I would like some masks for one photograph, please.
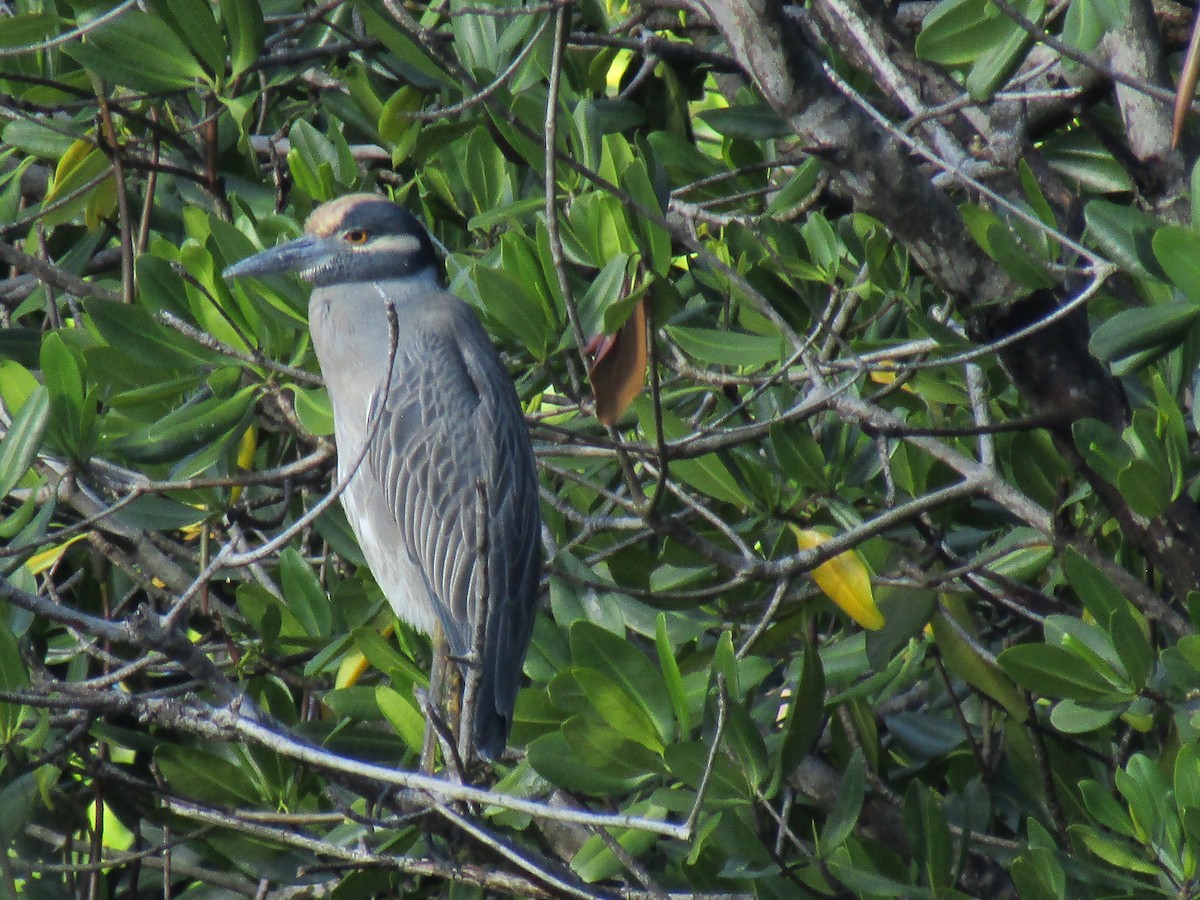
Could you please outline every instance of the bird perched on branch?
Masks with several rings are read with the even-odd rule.
[[[462,299],[444,290],[430,235],[408,210],[379,196],[350,195],[320,206],[309,217],[302,237],[239,262],[224,272],[226,278],[295,272],[314,285],[309,304],[309,327],[332,405],[340,482],[349,479],[341,500],[371,570],[397,616],[426,633],[443,632],[452,655],[478,667],[473,726],[474,747],[484,756],[496,759],[506,745],[537,603],[540,566],[540,518],[534,457],[523,413],[510,377],[474,312]],[[480,658],[471,660],[474,636],[481,636]]]

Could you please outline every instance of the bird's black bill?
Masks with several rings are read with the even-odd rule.
[[[298,273],[318,267],[330,259],[330,251],[326,240],[313,235],[305,235],[297,239],[247,258],[226,268],[223,273],[224,278],[236,278],[248,276],[265,276],[295,272]]]

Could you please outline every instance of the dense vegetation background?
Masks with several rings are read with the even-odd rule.
[[[1198,126],[1170,145],[1171,92],[1193,10],[1167,0],[808,0],[528,0],[147,0],[4,0],[0,5],[0,354],[3,603],[0,634],[0,894],[38,897],[551,896],[602,897],[1195,897],[1200,836],[1200,525],[1196,388],[1200,346],[1200,236],[1192,171]],[[546,549],[545,591],[509,758],[497,767],[416,776],[429,641],[394,623],[335,506],[308,518],[334,481],[328,407],[305,328],[306,289],[294,279],[225,284],[223,267],[296,232],[315,204],[357,189],[386,193],[414,209],[445,248],[449,284],[475,305],[515,375],[540,457]],[[626,326],[594,376],[604,414],[646,376],[646,388],[609,428],[597,419],[585,343]],[[858,578],[866,565],[883,620],[881,625]]]

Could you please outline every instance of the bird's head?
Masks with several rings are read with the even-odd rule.
[[[308,218],[303,236],[245,259],[227,268],[223,277],[265,276],[292,272],[318,286],[390,279],[437,272],[437,260],[429,235],[416,218],[405,208],[376,195],[355,193],[321,205]]]

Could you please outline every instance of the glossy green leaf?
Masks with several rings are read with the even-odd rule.
[[[1002,652],[998,658],[1001,668],[1023,688],[1043,696],[1067,698],[1084,702],[1095,701],[1117,702],[1123,696],[1110,682],[1078,655],[1061,647],[1034,643],[1011,647]]]
[[[1108,319],[1093,333],[1089,346],[1092,353],[1101,360],[1117,364],[1146,352],[1152,352],[1158,357],[1187,339],[1200,315],[1200,304],[1189,300],[1175,300],[1145,308],[1126,310]],[[1142,366],[1151,360],[1143,357],[1141,361]]]
[[[426,725],[424,716],[416,705],[415,700],[409,699],[386,685],[378,685],[375,690],[375,699],[380,711],[413,752],[421,753]]]
[[[175,370],[193,368],[200,362],[213,362],[216,356],[197,343],[162,325],[148,314],[143,307],[126,304],[119,301],[90,297],[84,304],[84,308],[97,330],[108,344],[139,364]]]
[[[1063,24],[1062,39],[1079,50],[1086,52],[1092,50],[1104,35],[1121,27],[1128,16],[1128,7],[1119,0],[1071,0]]]
[[[738,485],[728,467],[714,454],[707,454],[696,458],[671,460],[670,474],[698,491],[711,497],[741,506],[749,505],[747,497]],[[690,432],[689,425],[665,407],[662,411],[662,427],[665,437],[670,440],[678,440]],[[642,396],[632,404],[644,433],[655,434],[653,406],[649,398]]]
[[[219,441],[241,436],[252,412],[256,387],[250,386],[227,399],[213,397],[175,411],[154,424],[143,427],[117,438],[110,443],[111,450],[128,459],[149,463],[158,463],[174,461],[193,451]]]
[[[659,612],[656,618],[656,647],[660,668],[674,710],[680,736],[685,738],[690,735],[692,723],[690,710],[679,666],[671,647],[665,612]]]
[[[13,417],[11,424],[0,443],[0,497],[5,497],[25,475],[37,454],[50,419],[50,400],[48,391],[39,386],[29,397]]]
[[[611,678],[593,669],[575,668],[572,673],[577,683],[591,705],[605,722],[624,737],[641,745],[654,752],[662,752],[663,741],[657,732],[656,724],[650,717],[643,706]]]
[[[679,326],[668,326],[664,329],[680,348],[701,363],[753,369],[760,368],[770,362],[782,359],[784,355],[782,338],[724,330]]]
[[[592,883],[616,876],[625,870],[625,864],[599,835],[593,835],[583,845],[571,860],[571,869],[587,883]],[[652,848],[656,839],[649,831],[630,829],[615,829],[612,835],[629,856],[636,858]],[[638,803],[632,805],[625,811],[629,814],[650,817],[661,817],[666,810],[652,803]]]
[[[594,669],[622,688],[652,722],[660,744],[670,740],[673,729],[672,707],[669,693],[658,670],[644,653],[631,643],[587,621],[576,621],[570,627],[570,642],[572,658],[578,666]]]
[[[1087,225],[1087,237],[1118,265],[1136,275],[1165,278],[1153,251],[1153,239],[1161,224],[1156,218],[1133,207],[1124,206],[1105,200],[1090,201],[1085,207],[1084,214]]]
[[[167,24],[210,75],[223,74],[225,67],[225,45],[218,28],[212,5],[206,0],[150,0],[149,7],[157,19]]]
[[[235,78],[256,62],[261,51],[264,35],[263,15],[259,0],[220,0],[220,9],[228,43],[231,66],[231,75]]]
[[[328,596],[310,566],[294,548],[288,547],[282,551],[280,558],[281,578],[285,601],[309,636],[317,640],[326,640],[330,636],[333,622],[333,612]]]
[[[185,44],[165,22],[135,8],[89,33],[84,42],[65,46],[65,52],[106,80],[135,89],[153,92],[166,92],[191,88],[206,77],[204,69]]]
[[[1158,229],[1153,238],[1152,245],[1155,257],[1170,280],[1195,306],[1200,304],[1200,263],[1196,258],[1200,251],[1200,234],[1190,227],[1167,225]]]
[[[1047,163],[1079,190],[1094,193],[1124,193],[1135,189],[1135,184],[1123,165],[1094,133],[1085,129],[1077,129],[1068,132],[1055,134],[1043,144],[1043,150]],[[1137,209],[1126,207],[1127,211],[1137,214]]]
[[[1032,40],[1024,28],[1004,15],[1002,19],[1008,27],[1001,38],[993,42],[976,60],[966,80],[967,90],[974,99],[987,99],[998,89],[1023,59]],[[1026,0],[1013,4],[1019,15],[1036,25],[1040,25],[1045,9],[1045,0]],[[990,13],[994,8],[990,3],[984,7]]]
[[[824,727],[825,679],[819,653],[813,644],[806,642],[801,668],[788,709],[785,723],[784,738],[779,757],[780,772],[785,777],[795,770],[815,745]]]
[[[381,14],[375,4],[366,0],[359,0],[354,5],[355,9],[362,18],[367,31],[383,42],[388,51],[394,54],[406,74],[421,86],[453,85],[453,81],[419,44],[414,41],[388,17]]]

